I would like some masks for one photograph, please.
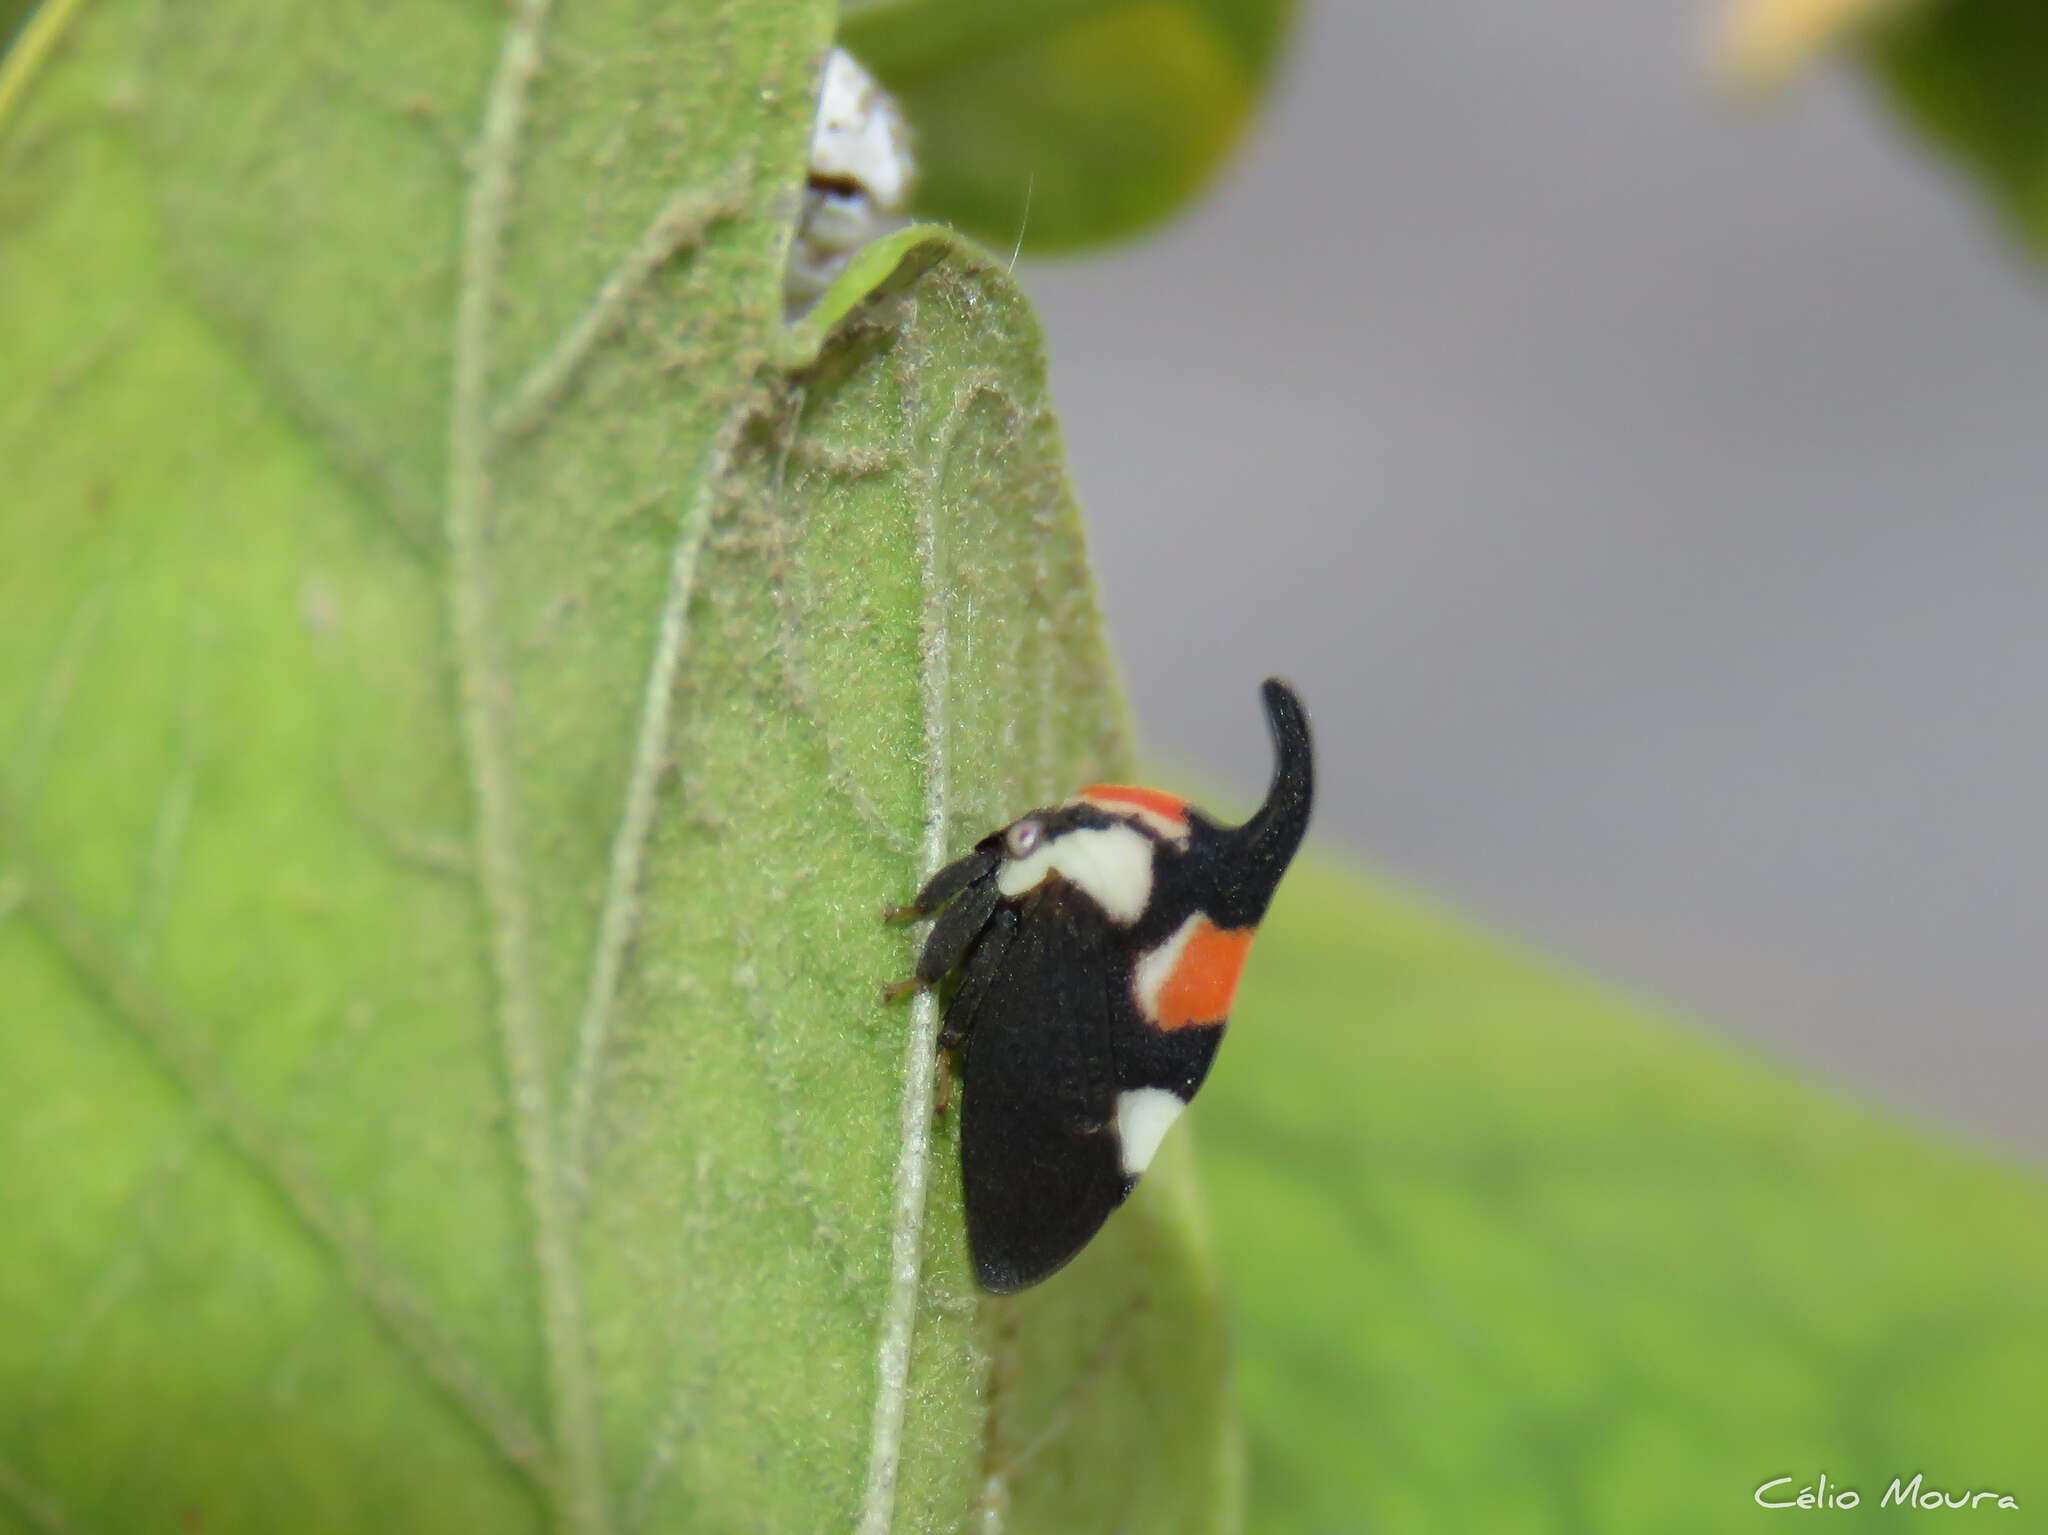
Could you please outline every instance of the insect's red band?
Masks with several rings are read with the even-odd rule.
[[[1245,960],[1255,934],[1255,928],[1219,929],[1204,918],[1198,918],[1172,969],[1159,989],[1155,1022],[1163,1030],[1224,1022],[1228,1017]]]
[[[1187,801],[1162,791],[1145,787],[1110,784],[1094,784],[1081,789],[1079,798],[1103,808],[1131,807],[1151,812],[1177,824],[1186,825]]]

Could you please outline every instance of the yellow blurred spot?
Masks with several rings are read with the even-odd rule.
[[[1761,88],[1780,85],[1807,67],[1818,54],[1881,16],[1901,9],[1908,0],[1726,0],[1712,47],[1717,72],[1743,87]]]

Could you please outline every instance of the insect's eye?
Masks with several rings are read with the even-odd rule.
[[[1025,858],[1038,848],[1043,838],[1043,827],[1037,819],[1027,817],[1011,825],[1005,833],[1005,849],[1009,857],[1016,859]]]

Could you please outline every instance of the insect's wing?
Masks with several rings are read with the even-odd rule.
[[[1027,897],[1018,913],[1016,932],[975,1014],[966,1056],[961,1114],[962,1169],[969,1243],[980,1285],[998,1293],[1021,1289],[1048,1277],[1080,1251],[1129,1191],[1119,1151],[1110,993],[1116,968],[1099,912],[1078,893],[1051,884]]]
[[[953,896],[937,917],[921,951],[915,972],[917,979],[927,984],[935,984],[956,966],[980,937],[1000,902],[1001,896],[993,878],[986,878]]]
[[[920,890],[910,905],[900,915],[929,915],[971,885],[994,871],[1000,860],[1000,855],[987,846],[980,846],[939,870]]]

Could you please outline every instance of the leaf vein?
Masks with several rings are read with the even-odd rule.
[[[9,767],[12,793],[26,798],[37,787],[48,756],[53,748],[80,671],[93,646],[110,604],[110,582],[98,585],[78,602],[65,626],[56,656],[49,667],[32,719]]]
[[[174,1141],[167,1141],[126,1202],[119,1218],[121,1235],[101,1259],[96,1274],[79,1289],[75,1315],[67,1326],[53,1335],[44,1356],[43,1381],[50,1382],[69,1380],[103,1324],[112,1316],[128,1291],[146,1274],[145,1251],[159,1238],[163,1211],[181,1186],[200,1148],[210,1139],[207,1125],[195,1122],[181,1125]]]
[[[775,652],[785,694],[798,715],[815,729],[824,753],[827,784],[846,801],[864,827],[892,852],[911,857],[918,851],[916,841],[903,833],[885,816],[850,767],[843,733],[832,728],[801,656],[801,614],[792,587],[796,578],[788,521],[781,513],[789,462],[803,453],[802,420],[805,396],[802,388],[795,389],[783,444],[763,507],[772,573],[768,585],[777,613]],[[876,466],[892,465],[899,456],[892,449],[874,456]]]
[[[173,242],[173,254],[195,296],[189,301],[202,322],[222,330],[279,409],[316,444],[356,495],[348,498],[362,508],[367,520],[392,535],[408,560],[423,568],[432,568],[440,558],[429,531],[433,514],[424,490],[409,483],[396,469],[391,451],[377,444],[375,431],[330,400],[324,401],[285,361],[233,276],[215,273],[186,249],[189,242]]]
[[[890,1278],[877,1354],[878,1382],[859,1535],[887,1535],[893,1523],[921,1269],[923,1225],[929,1176],[934,1079],[937,1062],[938,1000],[927,988],[915,996],[905,1052],[891,1235]],[[919,569],[923,591],[920,697],[925,757],[925,806],[919,877],[928,877],[942,865],[947,848],[949,769],[947,700],[950,687],[950,637],[947,613],[938,467],[949,458],[972,387],[952,399],[928,460],[914,474]],[[905,331],[915,327],[906,313]]]
[[[194,622],[179,691],[180,697],[174,733],[171,766],[158,800],[127,941],[129,962],[139,971],[146,969],[166,912],[186,838],[197,785],[200,732],[199,677],[205,644],[199,623]]]
[[[473,800],[474,838],[515,1134],[532,1226],[553,1416],[562,1464],[556,1511],[564,1526],[585,1535],[601,1535],[609,1526],[595,1390],[546,1075],[540,1005],[532,969],[531,924],[503,708],[510,690],[494,646],[486,556],[491,506],[488,403],[491,329],[529,87],[539,70],[551,0],[521,0],[507,22],[485,104],[463,226],[453,334],[447,501],[448,597],[465,757]]]
[[[490,432],[499,445],[530,434],[545,421],[550,407],[570,388],[598,347],[616,332],[631,304],[661,268],[685,251],[700,245],[713,224],[743,213],[752,168],[743,160],[707,185],[689,186],[673,193],[581,314],[568,326],[546,357],[536,363],[491,420]]]
[[[18,863],[4,884],[20,889],[25,915],[52,944],[82,986],[142,1042],[204,1120],[219,1128],[229,1145],[269,1185],[302,1226],[331,1255],[365,1307],[402,1352],[467,1416],[509,1464],[545,1488],[554,1479],[550,1455],[539,1435],[447,1333],[427,1304],[360,1232],[322,1182],[226,1081],[196,1036],[114,950],[100,940],[82,916],[28,858],[11,806],[0,805],[0,828],[6,831]]]
[[[71,1520],[61,1503],[52,1495],[32,1482],[6,1456],[0,1456],[0,1506],[12,1507],[29,1526],[48,1535],[73,1535],[82,1528]]]
[[[659,785],[668,762],[676,683],[688,644],[689,616],[702,549],[741,430],[757,408],[761,394],[756,389],[735,406],[715,433],[672,555],[669,582],[642,693],[639,725],[611,851],[577,1040],[563,1140],[565,1179],[572,1200],[585,1197],[589,1141],[606,1046],[626,952],[638,925],[640,883]]]

